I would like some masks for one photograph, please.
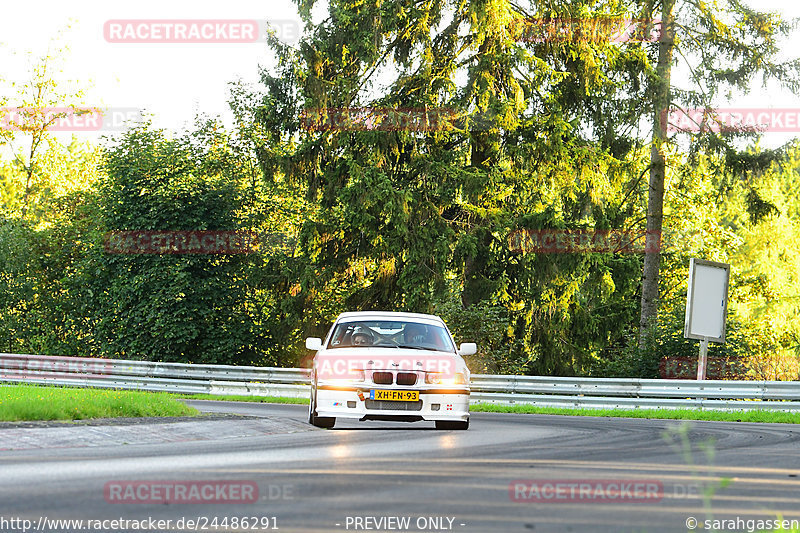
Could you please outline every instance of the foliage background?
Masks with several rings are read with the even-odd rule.
[[[369,309],[400,310],[441,314],[459,341],[477,341],[480,352],[468,362],[474,373],[659,377],[665,360],[696,357],[697,345],[682,338],[687,262],[697,257],[732,263],[727,344],[711,347],[727,378],[798,379],[798,320],[800,143],[769,151],[739,135],[676,136],[668,147],[659,316],[646,346],[637,345],[643,257],[634,253],[519,253],[509,248],[508,235],[515,230],[566,229],[645,232],[653,85],[658,43],[613,44],[582,40],[548,42],[526,41],[513,33],[520,15],[508,1],[418,3],[396,0],[384,2],[331,1],[329,18],[317,25],[308,19],[313,1],[297,2],[308,21],[305,37],[295,49],[271,40],[279,69],[263,72],[260,87],[231,84],[230,105],[238,120],[232,129],[204,116],[184,133],[161,132],[145,122],[99,147],[75,141],[65,146],[49,136],[34,159],[0,160],[0,350],[8,352],[93,356],[188,362],[296,366],[307,361],[303,338],[323,335],[339,311]],[[262,237],[257,252],[245,255],[114,255],[103,248],[109,231],[130,230],[252,230]],[[308,115],[330,127],[325,110],[356,107],[452,111],[447,127],[428,130],[308,127]],[[536,7],[544,14],[588,17],[635,12],[653,4],[629,2],[558,2]]]

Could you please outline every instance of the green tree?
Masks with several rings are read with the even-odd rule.
[[[50,184],[38,192],[36,216],[39,222],[34,226],[30,220],[22,220],[17,206],[23,192],[19,188],[5,187],[2,191],[7,210],[0,214],[0,345],[6,352],[66,355],[93,355],[93,313],[88,285],[77,274],[82,271],[99,218],[96,199],[92,189],[97,180],[98,151],[90,146],[74,143],[67,147],[52,142],[41,158],[41,181]],[[5,179],[4,184],[19,184],[12,179]]]
[[[98,351],[105,356],[153,360],[233,364],[254,362],[256,348],[249,342],[250,326],[245,310],[246,291],[245,266],[248,260],[246,255],[173,254],[116,254],[102,249],[103,243],[95,243],[94,261],[89,265],[98,275],[89,285],[96,297]],[[99,188],[104,230],[109,232],[131,230],[236,230],[241,228],[242,185],[233,154],[222,132],[213,124],[173,140],[146,124],[129,131],[107,150],[103,167],[106,174]]]
[[[733,91],[746,89],[759,75],[765,80],[774,80],[795,91],[799,88],[798,61],[778,62],[779,42],[792,28],[776,14],[757,12],[738,0],[725,0],[713,3],[673,0],[644,0],[640,3],[643,16],[652,20],[659,14],[663,27],[654,67],[647,70],[648,102],[652,115],[653,130],[652,134],[647,219],[648,233],[661,234],[663,227],[663,208],[667,168],[664,148],[670,140],[667,121],[671,109],[711,108],[721,103],[720,99]],[[661,253],[656,250],[645,254],[642,283],[640,327],[640,346],[644,348],[649,324],[658,312]],[[748,134],[744,131],[715,134],[712,128],[707,127],[705,132],[701,131],[691,139],[690,153],[724,154],[728,163],[739,160],[731,139]],[[679,58],[688,88],[681,87],[674,78],[675,58]],[[757,194],[750,194],[751,210],[761,205]]]
[[[32,204],[37,204],[39,200],[38,194],[39,188],[49,186],[43,179],[43,169],[47,166],[47,162],[43,160],[54,140],[51,128],[60,121],[70,116],[77,116],[90,112],[86,109],[78,107],[84,95],[84,89],[73,89],[69,82],[58,80],[57,75],[61,65],[65,62],[68,49],[64,46],[56,46],[59,36],[50,43],[47,53],[35,59],[31,54],[31,69],[28,79],[17,86],[12,84],[15,92],[10,101],[13,107],[5,108],[0,116],[1,121],[9,126],[4,133],[13,155],[13,163],[18,170],[22,193],[19,203],[21,219],[28,219]]]
[[[641,117],[640,96],[627,89],[626,81],[647,71],[647,57],[639,43],[626,48],[590,39],[542,43],[519,35],[530,17],[587,17],[625,14],[625,3],[567,2],[538,6],[533,16],[512,1],[421,4],[398,0],[390,2],[331,2],[328,18],[316,26],[309,21],[314,2],[297,3],[307,22],[307,36],[295,50],[272,42],[280,60],[279,72],[263,74],[264,92],[243,106],[251,115],[240,114],[266,178],[298,185],[316,205],[300,236],[308,266],[300,277],[305,320],[324,322],[340,310],[377,308],[429,311],[455,297],[462,309],[495,307],[498,319],[516,341],[505,367],[557,374],[583,371],[590,356],[620,334],[618,320],[630,320],[636,310],[632,301],[641,264],[636,256],[514,256],[507,242],[509,231],[546,228],[639,229],[636,220],[643,216],[637,180],[641,172],[641,147],[629,127]],[[404,110],[413,110],[423,127],[397,127]],[[357,115],[365,108],[377,127],[365,127]]]

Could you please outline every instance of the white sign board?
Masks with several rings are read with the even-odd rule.
[[[692,258],[690,262],[684,333],[685,338],[704,340],[721,343],[725,343],[725,322],[730,269],[728,264]]]

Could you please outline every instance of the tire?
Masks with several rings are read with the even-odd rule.
[[[315,416],[315,422],[312,423],[315,427],[327,429],[333,428],[335,424],[336,418],[334,417],[323,417]]]
[[[469,426],[469,420],[465,421],[435,421],[435,426],[437,430],[468,430]]]
[[[316,408],[315,403],[315,396],[314,391],[312,386],[310,393],[309,407],[308,416],[308,423],[314,425],[316,416],[315,411]]]
[[[333,428],[335,424],[336,418],[334,417],[319,417],[316,413],[316,392],[315,387],[312,386],[310,402],[309,403],[309,411],[308,420],[310,424],[316,427],[327,429]]]

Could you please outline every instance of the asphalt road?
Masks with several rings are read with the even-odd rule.
[[[155,429],[139,426],[143,434],[130,430],[122,436],[113,429],[68,428],[76,434],[66,441],[63,428],[0,429],[18,445],[0,453],[0,531],[36,531],[78,531],[48,521],[73,518],[96,531],[175,530],[179,519],[199,521],[193,529],[211,531],[230,531],[369,531],[684,532],[695,518],[701,531],[706,520],[738,520],[720,524],[727,531],[757,530],[759,520],[800,519],[800,429],[792,425],[694,422],[682,433],[676,421],[473,413],[470,431],[436,431],[432,423],[338,422],[334,430],[320,430],[304,424],[306,406],[207,402],[189,402],[202,410],[249,415],[258,419],[162,424]],[[156,491],[178,490],[181,485],[183,501],[205,489],[200,503],[164,503]],[[113,523],[114,518],[137,522]],[[233,519],[249,517],[235,525]]]

